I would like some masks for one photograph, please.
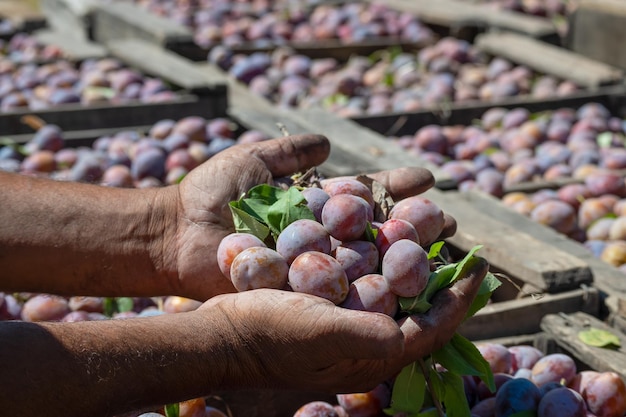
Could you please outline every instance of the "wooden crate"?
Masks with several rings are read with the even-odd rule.
[[[210,118],[226,115],[228,104],[226,86],[222,79],[210,79],[198,76],[191,62],[173,53],[150,54],[152,44],[136,40],[129,45],[123,44],[118,48],[114,45],[103,51],[101,46],[76,38],[72,39],[68,33],[45,31],[36,35],[44,43],[61,45],[70,57],[75,57],[79,62],[84,59],[111,56],[119,59],[130,67],[136,68],[146,74],[158,77],[170,84],[178,96],[175,100],[161,103],[145,103],[133,102],[121,104],[100,104],[87,106],[76,104],[69,104],[36,111],[29,109],[0,113],[0,132],[7,135],[32,133],[31,128],[21,122],[24,115],[36,115],[48,123],[59,125],[63,130],[76,131],[100,129],[139,125],[149,125],[166,118],[178,119],[193,114]],[[137,60],[128,59],[128,56],[141,58]],[[124,48],[133,48],[128,53]]]

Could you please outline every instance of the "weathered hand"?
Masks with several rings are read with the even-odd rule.
[[[299,293],[264,289],[214,297],[197,310],[198,314],[207,313],[207,320],[224,324],[227,341],[232,350],[231,362],[225,368],[230,371],[223,378],[224,389],[242,387],[283,388],[333,392],[363,392],[396,375],[403,367],[443,346],[452,336],[463,319],[488,269],[485,259],[477,258],[466,274],[450,288],[439,291],[433,300],[433,307],[425,314],[410,316],[398,322],[383,314],[356,311],[338,307],[324,299]]]

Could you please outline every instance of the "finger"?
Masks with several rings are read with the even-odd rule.
[[[252,154],[262,160],[274,177],[290,175],[310,168],[321,164],[326,160],[330,152],[330,141],[323,135],[308,134],[306,135],[294,135],[262,142],[251,144]]]
[[[423,193],[434,186],[435,182],[433,174],[428,170],[424,168],[414,167],[405,167],[397,169],[382,171],[367,175],[382,184],[391,195],[394,200],[400,200],[414,195]]]
[[[404,360],[408,363],[425,356],[440,348],[449,341],[465,317],[469,308],[475,297],[483,280],[489,270],[489,264],[484,258],[474,257],[465,264],[461,277],[452,287],[441,290],[433,297],[431,309],[425,315],[412,315],[400,321],[401,330],[404,334],[406,343]]]
[[[335,333],[338,338],[337,342],[341,347],[337,353],[341,355],[342,359],[386,359],[401,356],[404,348],[403,334],[398,325],[391,317],[384,314],[352,310],[338,307],[336,312],[333,316],[333,321],[335,325]]]

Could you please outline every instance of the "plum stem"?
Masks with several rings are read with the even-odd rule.
[[[439,417],[445,417],[445,413],[438,398],[431,381],[429,369],[427,369],[426,365],[423,359],[419,358],[417,361],[424,375],[427,386],[434,404],[437,410]]]

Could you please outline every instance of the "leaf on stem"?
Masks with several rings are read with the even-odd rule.
[[[424,402],[426,387],[425,377],[417,363],[415,363],[405,366],[395,380],[393,387],[390,407],[384,410],[387,415],[395,415],[399,413],[414,414],[419,413],[422,408]]]

